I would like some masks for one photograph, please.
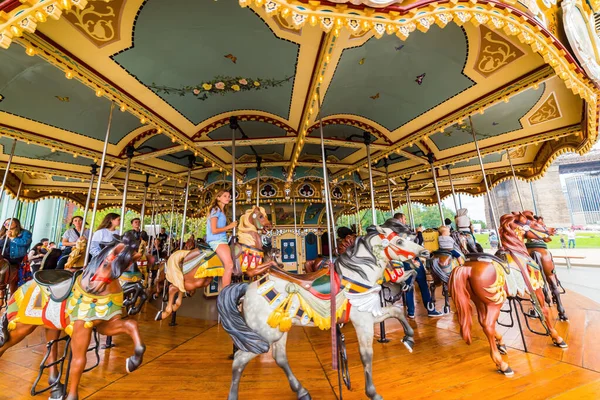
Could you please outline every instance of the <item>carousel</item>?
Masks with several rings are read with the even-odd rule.
[[[566,152],[585,154],[598,140],[600,43],[594,17],[600,3],[580,0],[477,1],[309,0],[214,0],[0,0],[0,166],[3,170],[0,202],[34,203],[49,198],[65,198],[83,211],[82,220],[92,226],[99,211],[110,208],[122,216],[117,235],[90,254],[95,226],[79,238],[71,253],[49,252],[35,274],[13,257],[13,222],[21,216],[16,206],[10,210],[0,242],[5,260],[0,258],[0,399],[48,396],[52,399],[255,398],[270,396],[301,399],[496,398],[598,398],[600,391],[600,347],[590,333],[600,326],[600,305],[562,287],[546,244],[556,232],[522,200],[517,181],[539,180],[557,157]],[[498,253],[485,252],[476,243],[459,195],[484,196],[499,243]],[[226,224],[232,223],[225,244],[200,243],[188,239],[209,225],[223,193],[227,193]],[[521,207],[504,216],[495,212],[494,186],[513,179]],[[440,223],[424,232],[425,241],[417,245],[413,203],[438,208]],[[143,232],[125,230],[125,215],[139,215]],[[153,252],[162,227],[171,238],[161,252]],[[442,228],[454,214],[456,230],[449,236]],[[453,198],[453,215],[444,215],[443,199]],[[231,260],[218,255],[222,244],[230,246]],[[406,220],[391,218],[397,211],[406,214]]]

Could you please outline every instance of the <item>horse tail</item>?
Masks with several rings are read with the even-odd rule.
[[[230,284],[222,290],[217,299],[217,309],[224,329],[231,337],[236,347],[243,351],[258,354],[269,352],[270,345],[266,340],[248,326],[238,307],[239,300],[245,295],[248,288],[248,283]]]
[[[455,304],[458,319],[461,327],[460,330],[463,338],[467,344],[471,344],[472,308],[469,291],[467,290],[468,281],[470,277],[472,268],[471,267],[461,266],[453,270],[450,276],[449,285],[451,296]]]
[[[166,280],[172,284],[180,290],[178,291],[185,293],[184,278],[182,267],[183,261],[190,251],[188,250],[178,250],[171,255],[168,259],[166,264],[166,268],[165,274]]]

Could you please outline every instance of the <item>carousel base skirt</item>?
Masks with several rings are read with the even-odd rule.
[[[386,399],[548,399],[600,399],[600,344],[594,332],[600,332],[600,305],[570,291],[563,298],[570,321],[557,323],[557,330],[569,344],[567,351],[553,346],[549,338],[525,333],[530,353],[523,353],[521,340],[516,329],[498,328],[506,341],[510,366],[515,371],[512,379],[499,374],[489,356],[489,346],[475,318],[472,345],[466,345],[461,338],[454,313],[438,319],[428,318],[422,305],[418,303],[416,319],[409,321],[415,328],[415,346],[412,354],[400,343],[404,334],[399,323],[390,321],[386,322],[388,344],[374,343],[374,382],[379,393]],[[200,398],[223,399],[227,397],[231,373],[231,339],[216,321],[187,318],[178,312],[177,327],[169,327],[168,320],[161,323],[152,321],[157,309],[149,303],[138,317],[140,332],[147,347],[143,365],[133,373],[127,374],[124,360],[133,354],[133,344],[127,336],[114,337],[115,348],[102,350],[100,366],[83,375],[80,387],[80,399],[195,399]],[[288,356],[292,369],[314,399],[336,399],[337,373],[331,369],[330,334],[316,329],[293,327],[288,336]],[[45,349],[44,331],[39,329],[20,344],[6,352],[0,360],[0,399],[27,399]],[[240,400],[270,398],[295,399],[283,372],[279,369],[269,353],[258,357],[246,367],[240,386]],[[364,399],[364,379],[354,331],[349,323],[344,328],[353,391],[344,390],[344,399]],[[199,308],[216,303],[196,296],[183,302]],[[376,339],[379,334],[378,324],[375,333]]]

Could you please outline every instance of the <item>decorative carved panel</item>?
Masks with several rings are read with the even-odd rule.
[[[81,10],[74,8],[66,13],[65,18],[80,31],[98,47],[101,47],[119,40],[120,38],[119,19],[125,0],[93,0],[88,2],[87,6]]]
[[[543,103],[529,118],[529,122],[531,125],[535,125],[555,119],[560,118],[561,114],[554,92],[552,92]]]
[[[475,65],[475,69],[486,78],[517,59],[525,55],[519,48],[514,45],[507,39],[483,25],[480,28],[480,51]]]

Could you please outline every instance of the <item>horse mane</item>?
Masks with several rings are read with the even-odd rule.
[[[364,279],[369,279],[364,271],[365,266],[374,269],[377,264],[377,259],[374,254],[370,241],[373,237],[380,234],[376,227],[372,225],[367,228],[367,232],[365,236],[357,237],[353,247],[349,247],[346,251],[337,258],[335,264],[336,272],[341,273],[341,268],[347,269],[356,273]],[[405,233],[410,234],[409,228],[393,219],[388,219],[381,227],[389,229],[396,233],[401,234]],[[358,256],[359,251],[363,248],[367,250],[367,256]]]
[[[374,269],[378,259],[372,254],[372,248],[370,244],[370,239],[378,234],[377,230],[368,231],[367,234],[356,239],[354,246],[348,249],[336,259],[335,264],[336,272],[341,275],[341,269],[347,269],[356,273],[364,279],[369,279],[364,271],[365,266]],[[363,248],[367,250],[367,256],[358,256],[359,251]]]
[[[510,252],[516,252],[521,253],[528,254],[527,248],[524,243],[517,235],[514,229],[510,225],[515,222],[516,219],[522,215],[521,213],[514,213],[512,214],[506,214],[501,217],[500,220],[499,236],[501,237],[502,245],[504,249]]]
[[[85,274],[94,274],[99,267],[103,264],[105,260],[118,244],[124,243],[125,247],[123,249],[111,263],[111,274],[114,279],[118,278],[122,273],[133,261],[133,257],[139,246],[137,237],[133,232],[129,231],[121,236],[117,235],[113,235],[113,240],[107,243],[105,247],[94,257],[90,261],[85,270]]]
[[[253,232],[258,232],[256,227],[250,223],[250,215],[253,213],[256,206],[249,209],[240,217],[239,222],[237,229],[237,234],[238,238],[241,243],[254,243],[254,239],[251,234]],[[267,215],[266,210],[262,207],[258,207],[260,211],[263,215]]]

